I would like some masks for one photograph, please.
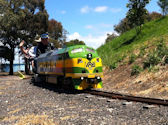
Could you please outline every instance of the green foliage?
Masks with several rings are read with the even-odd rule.
[[[114,29],[117,33],[122,34],[125,32],[129,31],[130,30],[135,27],[135,26],[131,24],[132,23],[128,20],[128,16],[126,17],[119,22],[119,23],[120,24],[114,25]],[[159,13],[155,12],[150,13],[146,12],[148,13],[144,16],[144,22],[148,22],[154,20],[155,20],[162,17],[163,16]]]
[[[30,0],[32,1],[26,0],[15,0],[17,1],[11,0],[3,0],[3,2],[0,2],[1,6],[0,13],[4,14],[3,15],[3,18],[0,18],[0,29],[4,32],[0,32],[0,37],[3,38],[8,38],[8,39],[1,41],[5,44],[9,44],[7,45],[12,46],[15,48],[18,45],[20,41],[19,39],[24,39],[27,43],[31,43],[34,39],[35,36],[42,33],[47,32],[48,28],[48,15],[46,9],[45,11],[44,1]]]
[[[107,37],[105,41],[107,43],[113,40],[113,39],[117,37],[117,35],[113,33],[111,34],[107,34]]]
[[[59,22],[53,19],[51,19],[50,21],[49,19],[49,24],[48,29],[49,35],[50,37],[56,39],[54,40],[58,40],[61,36],[62,38],[63,27],[61,23],[62,22]]]
[[[119,59],[118,57],[117,62],[122,62],[126,57],[126,55],[122,55],[124,56],[119,56]]]
[[[58,41],[50,37],[49,39],[50,43],[53,43],[54,44],[54,48],[61,48],[61,46]]]
[[[165,58],[165,64],[168,64],[168,54]]]
[[[56,48],[60,47],[60,44],[59,46],[60,42],[61,37],[62,39],[63,33],[63,27],[61,23],[62,22],[59,22],[53,19],[49,20],[48,30],[50,38],[50,42],[54,43],[54,44]]]
[[[159,67],[157,66],[151,66],[153,67],[149,67],[148,70],[150,72],[158,72],[159,71]]]
[[[73,40],[70,41],[65,43],[65,44],[67,47],[77,45],[85,45],[84,41],[81,41],[77,39]]]
[[[156,52],[154,52],[149,54],[148,53],[147,58],[144,62],[144,69],[151,67],[160,63],[161,59],[162,58],[158,57],[158,53]]]
[[[142,71],[144,70],[138,65],[133,65],[131,71],[131,76],[136,75],[137,75]]]
[[[162,37],[161,39],[157,45],[157,47],[155,51],[157,51],[159,57],[162,58],[166,55],[168,55],[168,49]]]
[[[128,31],[134,27],[131,25],[130,24],[127,17],[123,19],[122,19],[118,25],[114,25],[114,29],[117,33],[122,34],[127,31]]]
[[[1,29],[0,35],[1,41],[4,45],[9,47],[11,53],[10,64],[10,73],[8,74],[13,74],[13,66],[14,54],[15,54],[14,50],[18,45],[19,44],[21,39],[23,39],[28,43],[32,43],[32,42],[37,34],[40,34],[47,31],[48,29],[48,15],[44,5],[44,0],[0,0],[0,14],[2,14],[0,17],[0,31]]]
[[[110,70],[112,70],[118,67],[118,64],[116,62],[114,63],[109,66]]]
[[[162,9],[162,13],[164,17],[167,13],[168,15],[168,1],[166,0],[160,0],[157,2],[160,7]]]
[[[146,46],[142,46],[140,49],[140,51],[138,57],[143,57],[145,55],[146,51],[145,52]]]
[[[147,16],[147,21],[150,21],[158,19],[162,17],[162,15],[160,13],[156,12],[151,12],[153,13],[148,13]]]
[[[131,54],[131,56],[129,58],[129,64],[132,64],[134,61],[135,63],[135,61],[137,57],[135,54]]]
[[[130,55],[130,53],[134,53],[132,52],[136,49],[142,48],[140,47],[144,46],[144,50],[147,46],[146,44],[145,46],[143,45],[147,43],[148,40],[150,43],[154,43],[158,42],[155,40],[160,38],[160,37],[165,35],[168,34],[168,27],[167,29],[168,23],[168,17],[164,17],[166,18],[161,18],[147,23],[143,25],[142,30],[142,31],[137,37],[134,29],[133,29],[120,35],[120,36],[112,40],[112,42],[108,42],[107,44],[103,45],[97,49],[98,51],[98,53],[101,57],[103,61],[103,65],[109,66],[116,62],[118,63],[118,61],[122,56],[123,55]],[[145,51],[144,53],[146,53]]]
[[[146,68],[150,68],[154,66],[159,64],[160,63],[167,63],[168,52],[168,48],[164,42],[163,43],[163,39],[161,39],[158,44],[156,49],[152,52],[148,54],[146,60],[144,62],[144,70]]]
[[[128,20],[130,23],[131,25],[132,23],[132,27],[136,27],[137,33],[137,35],[140,31],[141,33],[141,25],[144,24],[147,13],[147,9],[146,11],[145,7],[149,2],[151,0],[129,0],[129,3],[127,4],[127,8],[129,8],[128,13],[127,11],[127,16]]]
[[[39,35],[48,31],[48,14],[46,10],[45,9],[44,0],[30,0],[32,1],[28,0],[23,0],[25,1],[22,1],[23,6],[20,7],[21,10],[23,10],[24,14],[23,18],[21,18],[21,23],[20,21],[21,28],[24,32],[20,37],[20,38],[25,40],[28,43],[32,43],[32,42],[37,34]]]

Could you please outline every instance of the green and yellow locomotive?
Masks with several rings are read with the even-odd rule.
[[[51,51],[40,55],[35,61],[36,61],[37,73],[41,78],[45,78],[45,81],[50,83],[61,84],[67,84],[73,86],[74,89],[81,90],[93,88],[102,88],[102,79],[103,75],[102,66],[102,61],[95,50],[93,48],[85,46],[86,45],[75,45],[77,46],[73,46],[56,50]]]

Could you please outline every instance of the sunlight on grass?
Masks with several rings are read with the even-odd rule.
[[[168,33],[168,27],[167,29],[168,23],[168,17],[167,17],[152,21],[143,25],[141,35],[140,33],[137,37],[136,34],[135,29],[133,29],[123,34],[117,38],[106,44],[97,49],[99,54],[103,61],[103,63],[104,65],[109,67],[114,65],[115,64],[120,62],[125,58],[131,55],[133,52],[134,51],[141,48],[141,47],[145,45],[148,46],[149,43],[153,43],[153,44],[157,43],[157,39],[158,41],[161,37],[165,37]]]

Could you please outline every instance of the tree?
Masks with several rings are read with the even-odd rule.
[[[157,3],[160,7],[162,11],[163,16],[166,16],[164,15],[168,14],[168,0],[159,0]]]
[[[63,29],[62,36],[59,40],[60,47],[64,47],[66,44],[67,34],[69,34],[69,32],[65,29]]]
[[[9,74],[13,75],[13,62],[15,53],[14,49],[17,47],[20,42],[21,39],[24,39],[28,43],[32,42],[34,38],[36,35],[37,34],[44,32],[46,32],[48,28],[48,15],[44,5],[45,0],[0,0],[0,15],[1,13],[0,20],[0,39],[2,43],[10,49],[11,57],[9,61],[10,61],[10,70]]]
[[[107,34],[107,37],[105,41],[106,43],[110,42],[115,38],[118,36],[114,33],[110,34]]]
[[[50,42],[54,44],[54,48],[61,48],[61,47],[60,43],[56,40],[50,37],[49,40]]]
[[[1,2],[0,3],[2,8],[1,8],[0,12],[3,16],[0,19],[1,24],[0,25],[1,32],[0,33],[1,42],[6,46],[8,46],[9,50],[10,50],[9,53],[11,53],[11,58],[9,59],[10,63],[10,72],[9,74],[13,75],[13,67],[14,53],[14,49],[19,42],[19,34],[22,33],[18,30],[20,27],[21,17],[23,16],[23,12],[20,8],[22,5],[21,1],[13,1],[1,0]]]
[[[148,13],[147,17],[147,21],[150,21],[155,20],[162,17],[162,15],[160,13],[156,12],[151,12],[153,13]]]
[[[84,41],[81,41],[77,39],[73,40],[69,40],[71,41],[65,43],[66,46],[70,46],[79,45],[85,45]]]
[[[63,34],[63,27],[61,23],[62,22],[57,22],[56,20],[52,19],[50,20],[49,21],[48,30],[50,38],[50,42],[53,42],[56,48],[60,47],[59,43],[60,45],[60,39],[62,38]]]
[[[127,31],[133,28],[132,24],[131,26],[129,22],[128,23],[128,18],[126,17],[120,21],[118,25],[114,25],[114,29],[117,33],[122,34]]]
[[[21,39],[23,39],[28,43],[26,44],[34,43],[35,35],[36,37],[39,33],[40,34],[44,33],[48,31],[48,14],[46,10],[45,9],[45,5],[44,7],[45,0],[24,0],[23,2],[24,8],[23,8],[25,15],[25,16],[22,20],[22,31],[24,31],[24,34],[22,34]],[[29,74],[29,67],[30,67],[27,59],[25,57],[25,70],[26,74]]]
[[[49,21],[48,31],[50,36],[50,37],[55,38],[53,39],[58,40],[61,36],[62,38],[63,27],[61,23],[62,22],[57,22],[56,20],[52,19],[50,20]]]
[[[114,26],[114,30],[119,34],[123,34],[123,33],[128,31],[133,28],[134,28],[134,24],[133,26],[128,20],[128,17],[126,17],[120,21],[119,24],[115,25]],[[146,22],[157,19],[162,17],[163,16],[159,13],[155,12],[150,13],[148,11],[147,14],[144,19],[144,22]]]
[[[23,3],[24,6],[23,9],[25,15],[23,19],[22,17],[22,27],[21,27],[24,32],[21,37],[28,43],[32,43],[32,42],[34,39],[36,35],[44,33],[48,31],[48,14],[46,10],[45,11],[45,7],[44,4],[45,0],[24,0]]]
[[[11,56],[10,58],[11,54],[10,51],[8,47],[0,46],[0,58],[4,58],[6,60],[10,60]]]
[[[132,26],[136,28],[137,34],[141,32],[141,25],[144,24],[145,20],[145,16],[147,15],[147,11],[145,7],[150,1],[151,0],[129,0],[129,3],[127,4],[127,8],[129,8],[128,13],[127,11],[127,16],[128,20]]]

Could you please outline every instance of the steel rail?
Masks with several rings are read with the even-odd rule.
[[[106,92],[95,90],[86,90],[83,92],[88,93],[92,95],[95,95],[109,98],[116,99],[131,101],[133,101],[145,103],[152,104],[161,105],[168,106],[168,100],[160,99],[153,98],[141,97],[134,96],[128,95],[119,94],[111,92]]]

